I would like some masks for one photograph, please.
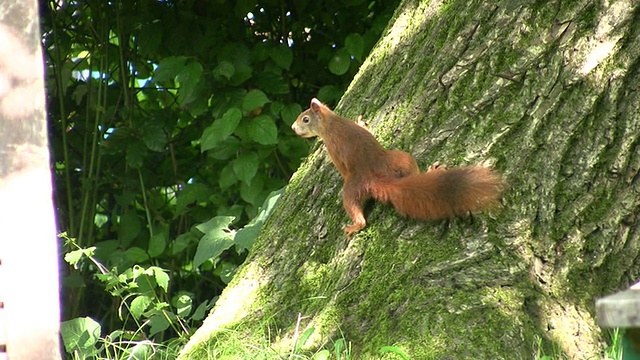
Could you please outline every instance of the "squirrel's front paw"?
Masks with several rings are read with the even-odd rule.
[[[447,169],[446,165],[441,164],[439,161],[437,161],[432,164],[431,164],[427,170],[427,172],[437,170],[445,170]]]
[[[354,234],[361,230],[363,227],[364,229],[365,224],[352,224],[345,226],[344,231],[348,238],[349,238]]]
[[[360,114],[355,122],[358,126],[359,126],[370,132],[369,128],[369,124],[363,120],[363,116],[361,115]]]

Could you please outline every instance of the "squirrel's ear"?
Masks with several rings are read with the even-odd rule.
[[[318,99],[314,98],[311,101],[311,108],[315,113],[320,112],[320,109],[324,106]]]

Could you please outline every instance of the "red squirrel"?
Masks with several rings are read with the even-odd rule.
[[[342,191],[343,206],[354,223],[344,227],[345,233],[350,236],[367,226],[363,211],[363,203],[370,198],[383,202],[390,202],[400,214],[423,220],[434,220],[448,218],[476,212],[499,205],[502,185],[501,177],[490,169],[482,166],[461,167],[449,169],[433,166],[421,174],[415,160],[410,154],[399,150],[385,150],[368,130],[350,120],[339,116],[315,98],[311,101],[310,108],[300,114],[292,126],[295,133],[303,138],[320,137],[323,141],[333,163],[344,180]]]

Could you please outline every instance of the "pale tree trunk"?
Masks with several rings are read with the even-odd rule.
[[[59,338],[59,320],[58,256],[52,198],[52,189],[47,136],[46,113],[44,103],[44,74],[40,38],[38,8],[36,0],[5,0],[0,3],[0,357],[13,360],[30,359],[60,359]]]
[[[362,113],[383,146],[411,151],[423,169],[437,160],[449,167],[482,163],[490,164],[505,175],[504,208],[494,213],[443,222],[419,222],[400,217],[391,207],[377,204],[367,212],[368,226],[348,243],[341,228],[349,221],[340,204],[341,180],[321,146],[298,171],[263,231],[249,258],[187,348],[193,354],[204,349],[192,346],[212,336],[204,348],[230,336],[220,328],[234,329],[257,343],[287,350],[293,340],[298,314],[302,315],[298,333],[313,326],[316,341],[343,337],[352,343],[355,358],[373,358],[382,345],[395,345],[415,359],[531,359],[540,353],[559,353],[573,359],[601,357],[604,336],[594,322],[594,299],[625,287],[638,278],[640,238],[640,67],[640,5],[633,1],[455,1],[449,2],[406,0],[401,4],[389,28],[352,83],[336,112],[351,119]]]

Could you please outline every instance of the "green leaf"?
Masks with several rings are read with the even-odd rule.
[[[152,123],[147,123],[143,128],[143,141],[148,149],[158,152],[162,152],[166,150],[165,149],[167,142],[167,136],[164,131],[160,124]]]
[[[383,354],[391,352],[401,357],[400,358],[404,360],[408,360],[409,358],[402,350],[395,346],[384,346],[380,348],[379,353]]]
[[[235,107],[242,110],[242,105],[244,98],[247,93],[245,89],[238,87],[226,87],[224,91],[224,96],[212,96],[209,100],[209,109],[212,114],[214,118],[218,118],[232,107]]]
[[[259,220],[266,220],[270,215],[281,198],[281,196],[285,193],[286,187],[281,188],[273,191],[269,194],[260,208],[260,212],[256,218]]]
[[[269,115],[259,115],[251,120],[248,127],[248,132],[252,140],[260,144],[265,145],[270,145],[278,143],[278,131],[274,121]]]
[[[321,101],[326,103],[336,101],[340,99],[344,92],[337,87],[332,85],[325,85],[318,91],[317,98]]]
[[[154,235],[150,237],[148,249],[148,253],[151,258],[155,258],[161,255],[165,251],[168,236],[168,232],[162,232],[158,233],[154,233]]]
[[[328,65],[330,72],[336,75],[342,75],[346,73],[349,69],[351,62],[350,54],[346,48],[342,48],[337,51],[330,60]]]
[[[126,357],[123,356],[123,358],[135,360],[150,359],[156,354],[157,350],[152,342],[148,340],[143,341],[136,341],[134,346],[126,350],[123,354],[124,356],[126,353]]]
[[[249,152],[241,154],[237,159],[235,159],[232,163],[234,173],[235,173],[240,180],[248,184],[250,184],[252,180],[257,172],[259,165],[259,159],[258,155],[254,152]]]
[[[80,358],[91,358],[97,351],[95,346],[100,339],[101,331],[101,327],[99,323],[88,317],[77,318],[67,321],[61,323],[60,331],[66,351],[70,354],[76,353]]]
[[[140,31],[137,37],[140,51],[143,54],[147,57],[151,57],[155,56],[156,52],[162,41],[162,26],[159,21],[157,22],[151,22],[141,26]]]
[[[219,78],[223,77],[230,81],[231,77],[235,74],[235,69],[234,65],[229,61],[224,60],[220,61],[213,71],[213,73],[214,77]]]
[[[269,106],[270,114],[275,117],[279,117],[281,112],[285,105],[280,101],[274,101],[269,104]]]
[[[236,218],[228,216],[217,216],[206,222],[196,226],[197,229],[204,233],[203,237],[200,240],[193,262],[193,267],[198,267],[208,259],[213,258],[217,258],[226,250],[233,246],[233,235],[229,227],[230,223]]]
[[[192,309],[193,309],[193,301],[189,295],[182,293],[184,294],[181,294],[177,297],[175,306],[176,308],[176,313],[179,317],[184,318],[185,318],[190,314]]]
[[[155,280],[158,285],[159,286],[166,292],[168,292],[168,288],[169,282],[170,279],[168,274],[162,268],[155,266],[153,266],[148,269],[154,277]]]
[[[82,288],[86,288],[87,285],[83,276],[79,272],[75,271],[70,273],[68,274],[70,275],[62,277],[62,285],[71,289],[76,289],[80,290]]]
[[[195,100],[197,96],[198,85],[202,77],[203,67],[198,61],[193,60],[188,62],[178,74],[177,73],[176,79],[179,83],[178,102],[183,105],[189,104]]]
[[[251,52],[251,56],[254,63],[261,62],[269,58],[270,54],[270,45],[266,43],[260,42],[256,44],[255,45]]]
[[[247,250],[250,249],[255,241],[264,222],[272,212],[285,190],[285,187],[270,193],[264,202],[257,216],[241,229],[236,232],[234,240],[238,248]]]
[[[176,76],[176,80],[180,83],[180,89],[182,90],[185,88],[194,88],[197,83],[200,79],[202,75],[203,67],[200,62],[195,60],[191,60],[180,70]]]
[[[137,79],[144,79],[152,83],[151,76],[152,78],[152,73],[154,69],[151,64],[139,58],[135,59],[130,59],[132,68],[135,69],[135,75]]]
[[[129,190],[123,189],[121,193],[116,193],[115,195],[115,199],[118,205],[119,205],[126,208],[127,207],[136,200],[136,198],[137,194],[134,192]]]
[[[215,268],[214,273],[216,275],[226,284],[228,284],[234,276],[237,269],[237,265],[233,263],[229,262],[223,262]]]
[[[206,316],[206,311],[210,309],[215,301],[216,298],[215,298],[211,300],[211,304],[210,302],[206,300],[197,307],[192,316],[192,319],[197,321],[202,319]]]
[[[144,294],[145,293],[154,293],[158,285],[153,274],[153,270],[146,269],[139,267],[140,271],[141,270],[145,272],[134,277],[135,289],[136,293]]]
[[[96,243],[96,248],[95,253],[97,258],[103,259],[107,259],[111,253],[115,252],[120,246],[120,242],[117,240],[106,240],[104,241],[100,241]]]
[[[122,258],[123,260],[132,264],[137,264],[145,262],[149,259],[148,255],[145,250],[138,247],[132,247],[125,250],[122,254]]]
[[[159,313],[151,316],[148,321],[150,328],[148,336],[151,337],[157,333],[158,333],[167,329],[170,325],[167,318],[163,315]]]
[[[245,96],[243,103],[243,109],[246,111],[251,111],[260,107],[269,102],[269,100],[265,93],[257,89],[255,89],[248,92]]]
[[[242,199],[251,204],[256,206],[261,204],[255,202],[260,202],[264,200],[259,196],[262,194],[264,187],[264,182],[260,176],[256,176],[251,182],[251,184],[241,183],[240,188],[240,195]]]
[[[239,41],[237,42],[231,42],[223,46],[218,55],[218,61],[228,61],[232,63],[236,69],[241,66],[251,65],[251,53],[250,51],[243,42]],[[246,16],[247,12],[246,12],[241,16]],[[252,4],[255,5],[255,2]],[[248,0],[251,1],[255,0]]]
[[[130,311],[134,318],[139,319],[146,310],[151,303],[151,299],[149,296],[141,295],[135,298],[131,303],[130,307]]]
[[[133,168],[137,169],[141,167],[145,158],[147,154],[147,148],[145,144],[139,141],[131,141],[127,146],[126,157],[126,161],[127,165]]]
[[[353,57],[360,61],[362,60],[362,56],[364,51],[364,42],[361,35],[355,33],[351,33],[346,37],[345,42],[345,47]]]
[[[197,229],[205,235],[210,234],[215,234],[220,235],[227,234],[226,231],[228,231],[228,226],[234,221],[234,217],[230,216],[217,216],[206,222],[196,225],[196,229]]]
[[[175,214],[180,215],[184,213],[188,206],[194,203],[203,203],[208,201],[213,192],[206,184],[195,183],[193,184],[185,184],[181,190],[177,192],[176,203],[176,207]]]
[[[68,263],[73,266],[77,265],[77,264],[84,256],[89,257],[94,255],[94,252],[96,248],[95,246],[84,249],[82,249],[71,251],[69,252],[64,255],[64,260]]]
[[[213,149],[208,150],[207,153],[208,156],[214,159],[221,160],[228,160],[236,156],[241,144],[240,140],[236,137],[229,137],[220,143]]]
[[[235,184],[237,182],[238,178],[235,172],[234,171],[232,164],[230,163],[221,170],[219,177],[219,184],[220,188],[224,190]]]
[[[242,65],[237,67],[235,72],[233,75],[230,80],[230,84],[234,86],[238,86],[240,85],[252,77],[253,73],[253,68],[247,65]]]
[[[345,343],[345,339],[343,338],[339,338],[341,339],[337,339],[334,343],[334,351],[336,358],[340,359],[343,351],[346,348]]]
[[[300,335],[297,345],[296,343],[296,353],[299,352],[306,343],[310,337],[315,331],[315,327],[311,327],[307,329]]]
[[[290,48],[283,45],[275,47],[271,49],[270,54],[271,59],[280,67],[288,71],[293,61],[293,53]]]
[[[318,352],[313,355],[312,360],[330,360],[331,358],[331,354],[329,350],[325,349],[322,350]]]
[[[309,154],[309,143],[300,137],[288,137],[278,142],[278,150],[283,154],[287,154],[291,160],[299,159]],[[296,167],[295,164],[299,164],[299,161],[292,166]]]
[[[128,334],[125,331],[121,330],[115,330],[106,336],[112,340],[119,340],[123,338],[123,334],[124,335]]]
[[[121,215],[119,223],[118,231],[119,239],[123,245],[128,245],[139,233],[141,229],[140,221],[137,215],[134,211],[130,210]]]
[[[161,82],[174,79],[177,75],[183,68],[186,62],[187,58],[184,56],[173,56],[165,58],[159,63],[157,68],[155,69],[153,79],[157,82]]]
[[[300,114],[302,111],[302,109],[300,105],[296,103],[290,103],[292,104],[288,104],[282,109],[281,114],[282,119],[287,125],[291,126],[296,119]]]
[[[261,89],[270,94],[274,94],[279,95],[284,94],[288,94],[290,90],[288,82],[283,78],[282,74],[276,73],[269,71],[264,71],[259,73],[254,76],[254,80],[257,86]]]
[[[264,222],[264,221],[251,222],[251,223],[246,225],[236,233],[234,240],[238,249],[241,250],[249,250],[255,242],[255,241]]]
[[[190,244],[198,241],[198,239],[192,232],[188,232],[180,235],[173,241],[171,243],[170,250],[172,255],[174,255],[183,252]]]
[[[209,101],[208,97],[210,96],[209,91],[205,87],[203,81],[199,81],[197,87],[189,99],[181,101],[184,106],[186,111],[190,114],[192,118],[197,118],[209,111]]]
[[[119,277],[110,272],[106,273],[98,273],[96,274],[96,278],[101,281],[105,285],[105,289],[109,291],[110,293],[114,294],[120,291],[118,290],[113,290],[119,288],[119,285],[125,283],[125,281],[120,281]]]
[[[73,92],[73,97],[77,105],[81,105],[82,101],[87,94],[88,90],[86,85],[78,85],[74,91]]]
[[[222,118],[215,120],[210,126],[205,129],[201,138],[201,151],[203,152],[214,148],[233,133],[242,119],[242,113],[240,109],[233,107],[226,111]]]

